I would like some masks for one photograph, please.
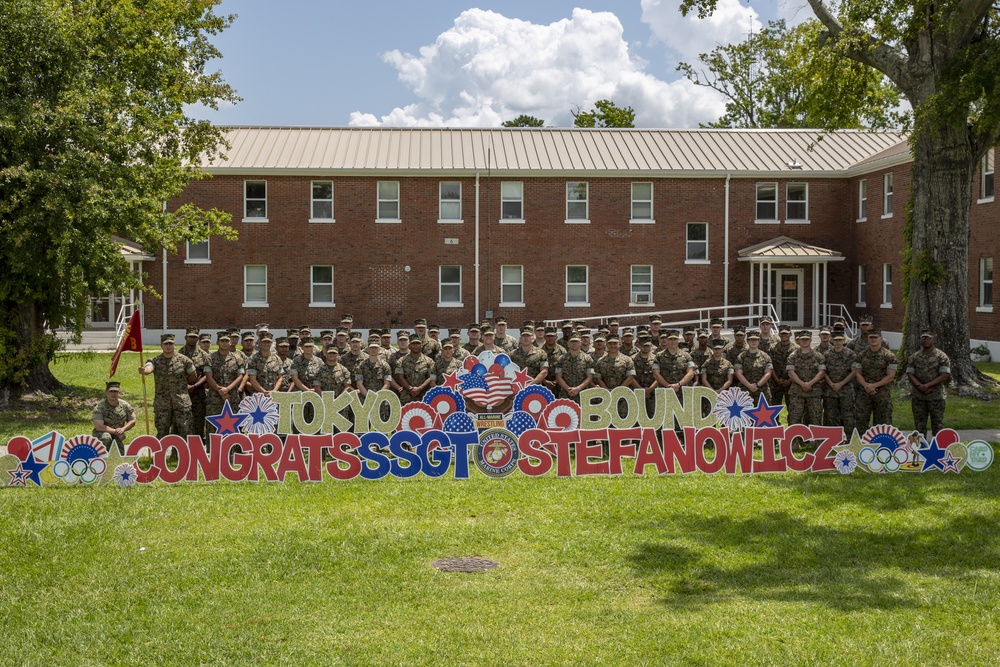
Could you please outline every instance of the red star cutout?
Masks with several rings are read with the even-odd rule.
[[[240,413],[233,413],[230,405],[227,400],[223,405],[223,409],[221,415],[206,416],[206,419],[216,428],[216,432],[220,434],[233,434],[238,433],[238,428],[241,423],[247,419],[247,415]]]
[[[454,390],[458,390],[461,385],[461,380],[457,377],[457,372],[444,375],[444,387]]]
[[[522,389],[528,385],[533,378],[530,375],[525,369],[519,369],[512,380],[512,384],[517,386],[519,390]]]

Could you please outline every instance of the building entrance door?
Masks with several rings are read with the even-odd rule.
[[[774,269],[771,273],[770,293],[772,296],[770,301],[778,315],[780,323],[799,327],[803,326],[803,269]]]

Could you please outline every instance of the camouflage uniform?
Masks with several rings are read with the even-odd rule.
[[[519,346],[519,343],[517,339],[508,334],[501,336],[498,333],[495,337],[495,345],[509,354]]]
[[[435,376],[438,378],[442,378],[447,374],[453,373],[463,368],[463,364],[462,360],[454,356],[450,361],[446,360],[443,354],[435,360],[434,364]]]
[[[857,427],[862,430],[867,429],[870,424],[892,424],[891,383],[878,388],[874,395],[870,395],[862,388],[857,392],[856,403],[856,415]],[[858,355],[858,373],[869,383],[875,383],[886,377],[889,370],[895,371],[898,365],[895,355],[885,347],[873,352],[869,346]],[[873,417],[874,421],[870,422]]]
[[[817,382],[808,393],[793,380],[788,391],[788,424],[803,424],[820,425],[822,418],[822,389]],[[826,369],[823,356],[810,347],[804,349],[798,347],[787,356],[786,371],[794,370],[802,382],[809,382],[821,371]]]
[[[478,342],[474,343],[470,342],[462,345],[460,348],[470,355],[475,354],[480,347],[481,343]]]
[[[153,403],[157,433],[157,437],[161,438],[169,434],[172,428],[176,434],[185,437],[190,433],[192,426],[191,400],[187,388],[187,377],[196,371],[190,358],[176,352],[172,357],[168,358],[162,354],[146,362],[153,365],[154,387],[155,393]]]
[[[759,350],[755,352],[747,346],[745,350],[739,354],[734,365],[734,370],[740,370],[747,382],[758,384],[760,380],[769,370],[773,371],[773,366],[770,356],[766,353]],[[755,405],[762,394],[767,402],[771,403],[770,384],[769,381],[756,392],[743,388],[751,396]]]
[[[677,354],[672,354],[667,350],[662,351],[657,354],[657,363],[659,372],[665,381],[669,384],[675,384],[680,382],[687,373],[689,369],[695,369],[695,365],[690,354],[685,350],[679,348]]]
[[[283,379],[281,391],[295,391],[296,389],[291,380],[291,366],[294,360],[289,356],[287,356],[283,359],[277,354],[281,367],[281,374]]]
[[[528,372],[532,379],[536,377],[540,373],[542,369],[550,369],[547,355],[539,348],[534,347],[526,354],[519,344],[517,349],[508,355],[513,362],[517,364],[519,368]]]
[[[771,351],[768,353],[771,357],[774,372],[772,378],[769,382],[769,389],[771,396],[770,402],[774,405],[781,405],[785,400],[787,395],[790,391],[791,387],[785,388],[780,387],[775,379],[787,380],[788,376],[787,372],[788,358],[792,352],[797,348],[790,340],[786,345],[779,342],[771,346]]]
[[[567,353],[567,349],[557,343],[551,347],[544,345],[539,348],[547,357],[549,368],[554,368],[559,357]]]
[[[838,393],[827,384],[824,394],[824,426],[842,426],[848,439],[856,427],[855,407],[856,403],[855,383],[853,381],[844,385]],[[842,381],[850,374],[852,369],[858,368],[857,355],[845,346],[839,353],[833,346],[824,356],[827,376],[832,382],[837,383]]]
[[[626,355],[619,353],[613,358],[607,354],[600,359],[595,363],[594,374],[594,378],[602,380],[609,390],[623,385],[628,377],[636,375],[636,371],[634,361]]]
[[[360,352],[356,355],[350,351],[341,355],[339,362],[342,365],[349,371],[351,377],[353,378],[355,374],[357,366],[365,359],[368,358],[366,354]]]
[[[429,357],[432,361],[438,357],[441,351],[441,346],[440,342],[426,335],[420,339],[423,341],[422,354]]]
[[[691,358],[695,365],[696,372],[699,373],[704,364],[712,355],[711,348],[707,347],[703,350],[698,346],[690,351]]]
[[[211,374],[217,386],[225,388],[245,372],[245,367],[238,356],[232,350],[225,356],[217,350],[211,354],[209,363],[205,368],[206,374]],[[222,412],[223,400],[219,393],[209,388],[206,400],[206,414],[215,416]],[[229,394],[229,404],[234,412],[238,410],[241,397],[240,392],[234,388]]]
[[[653,385],[656,381],[654,374],[654,370],[659,370],[657,356],[652,354],[648,357],[644,357],[641,353],[632,357],[636,372],[636,380],[641,387],[645,388]]]
[[[109,428],[121,428],[135,417],[135,412],[131,405],[120,398],[117,406],[111,406],[105,398],[94,409],[91,420],[100,420]],[[99,432],[95,430],[91,434],[100,440],[110,452],[114,442],[118,444],[120,454],[124,454],[124,439],[119,440],[110,433],[106,432]]]
[[[365,388],[370,391],[376,391],[381,390],[386,381],[391,379],[392,371],[387,361],[380,358],[374,361],[369,358],[365,358],[355,369],[355,380],[362,382]]]
[[[743,345],[737,345],[736,342],[732,342],[727,345],[724,350],[724,357],[735,367],[738,359],[741,354],[749,349],[749,345],[744,341]]]
[[[402,376],[411,387],[417,387],[423,384],[429,377],[433,377],[435,373],[433,360],[424,353],[415,358],[408,353],[405,357],[401,357],[395,370],[395,375]],[[429,389],[425,389],[415,396],[405,389],[400,398],[405,402],[420,401]]]
[[[715,391],[720,391],[723,386],[730,378],[734,372],[733,366],[725,356],[717,360],[713,356],[706,361],[701,369],[701,374]]]
[[[333,365],[326,363],[322,365],[312,386],[319,386],[320,391],[333,391],[335,395],[339,395],[345,391],[348,387],[353,386],[353,375],[344,365],[339,362]]]
[[[192,433],[204,438],[205,434],[206,399],[207,383],[189,391],[192,407]],[[190,347],[186,345],[179,350],[181,354],[191,359],[194,365],[198,381],[204,376],[204,367],[209,363],[210,355],[198,346]]]
[[[926,434],[927,419],[930,418],[932,434],[936,435],[943,427],[947,395],[943,383],[932,388],[931,393],[926,395],[919,392],[916,388],[911,386],[911,406],[916,430]],[[906,374],[913,374],[920,383],[925,384],[936,378],[941,373],[950,373],[950,359],[944,352],[935,347],[929,353],[919,350],[910,356],[907,362]]]
[[[260,352],[256,352],[249,360],[246,372],[249,376],[257,378],[255,379],[265,390],[270,391],[278,381],[279,376],[284,377],[284,364],[278,355],[273,352],[266,356]],[[287,387],[283,385],[279,391],[287,391]]]
[[[578,355],[574,356],[570,351],[557,360],[554,369],[554,374],[560,374],[568,386],[575,387],[583,383],[589,375],[593,375],[594,369],[594,362],[592,358],[581,351]],[[557,395],[562,398],[569,398],[579,404],[580,400],[579,395],[572,397],[560,385],[557,389]]]
[[[309,388],[315,387],[318,383],[318,376],[321,369],[325,364],[314,355],[310,358],[301,355],[293,361],[290,372],[292,377],[297,377],[302,384]]]

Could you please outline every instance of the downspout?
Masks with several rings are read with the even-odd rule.
[[[727,171],[725,185],[724,227],[724,311],[728,320],[729,292],[729,243],[730,221],[730,185],[731,173]]]
[[[480,176],[477,170],[475,185],[475,257],[474,261],[475,279],[475,312],[473,321],[477,322],[481,321],[480,318]]]
[[[162,251],[162,325],[163,331],[167,331],[167,312],[168,308],[167,299],[167,266],[168,262],[167,257],[167,249],[164,247]]]

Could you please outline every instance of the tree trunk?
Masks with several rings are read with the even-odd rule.
[[[911,180],[911,220],[907,222],[912,230],[910,268],[902,350],[907,356],[918,348],[921,330],[928,327],[934,330],[938,347],[951,359],[951,381],[957,385],[978,386],[993,382],[975,368],[970,356],[969,331],[968,270],[972,178],[976,168],[976,155],[968,136],[965,119],[961,118],[948,125],[936,122],[933,128],[918,128],[913,142],[914,159]]]
[[[3,304],[10,307],[6,319],[6,324],[18,342],[16,352],[7,359],[15,366],[8,369],[0,386],[0,408],[24,393],[39,391],[47,393],[67,388],[50,371],[49,366],[55,347],[53,343],[54,335],[49,332],[41,309],[35,303]]]

